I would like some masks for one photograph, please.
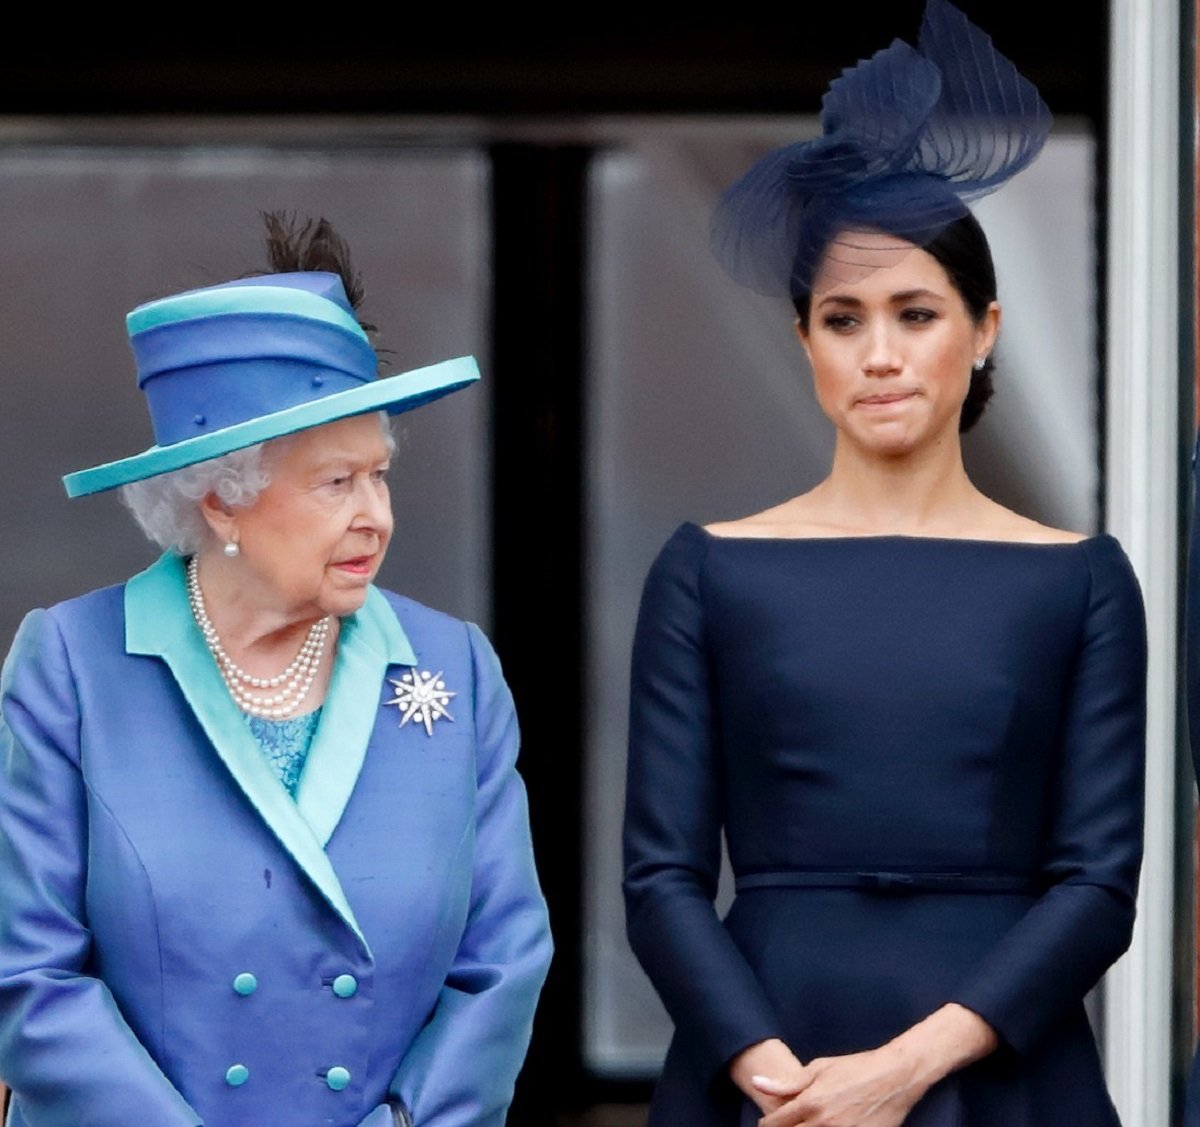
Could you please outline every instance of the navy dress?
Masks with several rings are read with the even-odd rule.
[[[1146,648],[1143,605],[1136,579],[1117,540],[1104,535],[1073,544],[1031,544],[888,536],[827,539],[725,539],[687,523],[666,543],[646,581],[634,646],[625,839],[627,925],[631,945],[674,1020],[676,1031],[652,1104],[653,1127],[736,1127],[758,1116],[727,1078],[726,1065],[739,1050],[764,1038],[781,1037],[802,1060],[875,1048],[949,1001],[981,1014],[1002,1039],[999,1051],[932,1088],[907,1119],[911,1127],[1051,1127],[1117,1124],[1082,999],[1130,941],[1142,844]],[[724,833],[737,896],[723,922],[714,911]]]

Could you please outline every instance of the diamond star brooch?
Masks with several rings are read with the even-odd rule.
[[[447,707],[449,700],[458,694],[446,689],[441,673],[420,672],[415,669],[405,673],[398,679],[387,678],[396,690],[396,696],[385,703],[398,706],[401,712],[400,727],[415,719],[423,725],[429,737],[433,735],[433,722],[442,719],[454,720]]]

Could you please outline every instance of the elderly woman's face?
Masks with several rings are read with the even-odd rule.
[[[284,438],[266,452],[271,481],[250,508],[236,510],[235,525],[241,552],[239,562],[251,581],[288,612],[348,615],[361,607],[384,556],[394,526],[386,475],[391,454],[378,417],[372,414],[340,420]]]

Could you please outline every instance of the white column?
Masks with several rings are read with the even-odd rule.
[[[1178,397],[1179,278],[1178,274],[1179,0],[1112,0],[1108,203],[1107,364],[1107,529],[1119,538],[1133,562],[1145,595],[1149,637],[1148,741],[1146,847],[1136,929],[1131,949],[1105,979],[1105,1052],[1108,1080],[1125,1127],[1167,1127],[1169,1120],[1173,882],[1175,722]]]

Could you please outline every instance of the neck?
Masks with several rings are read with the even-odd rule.
[[[284,665],[301,643],[314,623],[327,616],[318,607],[290,608],[248,578],[244,566],[236,559],[228,559],[220,550],[202,550],[198,554],[198,574],[207,613],[225,648],[236,661],[250,670],[271,673],[283,658]]]
[[[197,625],[235,704],[245,713],[259,717],[283,720],[309,704],[318,704],[327,683],[326,664],[323,659],[329,641],[331,617],[323,615],[314,621],[296,652],[282,669],[264,670],[263,664],[278,657],[279,650],[294,628],[290,625],[262,638],[251,653],[252,663],[221,636],[213,621],[199,576],[199,558],[193,558],[188,565],[188,596]]]
[[[837,515],[838,523],[868,534],[917,534],[959,530],[983,497],[966,476],[957,432],[928,446],[904,455],[886,456],[855,446],[839,434],[830,475],[813,492],[813,499]]]

